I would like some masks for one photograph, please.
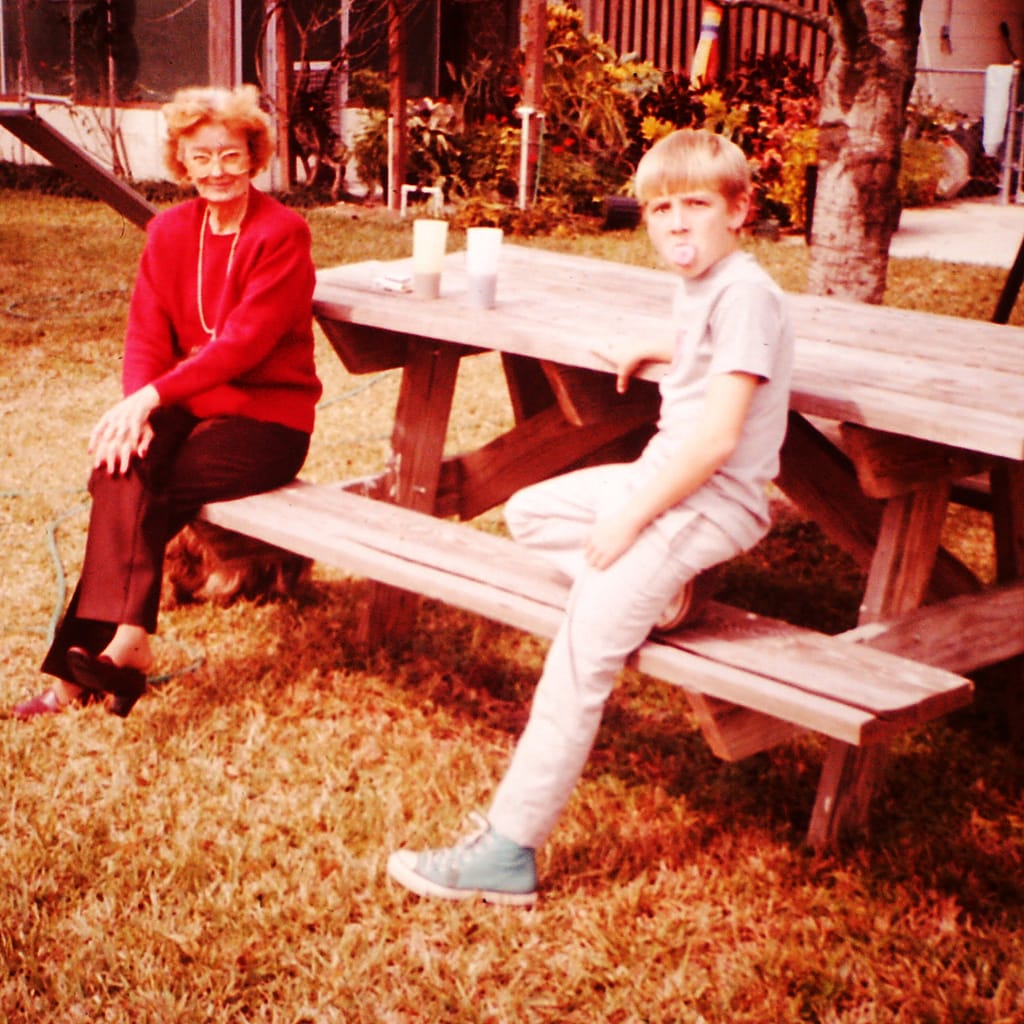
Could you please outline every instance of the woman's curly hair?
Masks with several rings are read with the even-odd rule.
[[[217,87],[189,87],[177,91],[173,99],[161,108],[169,130],[164,150],[164,163],[174,180],[181,182],[188,180],[188,173],[180,155],[181,141],[199,127],[209,124],[218,124],[245,135],[250,159],[249,177],[253,177],[268,165],[274,149],[272,127],[270,117],[261,107],[259,90],[253,85],[241,85],[233,89]]]

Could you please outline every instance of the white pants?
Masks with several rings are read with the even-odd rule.
[[[530,717],[488,813],[489,822],[500,833],[523,846],[536,848],[548,837],[581,774],[594,741],[606,701],[628,656],[642,644],[679,587],[698,573],[739,553],[742,547],[704,515],[679,506],[658,519],[608,569],[596,570],[585,563],[582,547],[597,517],[627,500],[636,480],[632,464],[613,464],[587,468],[531,486],[514,495],[506,507],[506,520],[515,539],[546,557],[573,580],[566,615],[553,640],[533,700]]]

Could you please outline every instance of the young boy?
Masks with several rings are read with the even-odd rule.
[[[535,850],[548,836],[582,772],[618,671],[699,573],[754,546],[769,529],[766,487],[778,471],[778,452],[785,434],[793,353],[792,333],[784,295],[738,243],[750,202],[750,176],[744,152],[723,137],[702,131],[680,130],[656,143],[639,163],[635,182],[650,237],[660,256],[680,277],[673,313],[674,338],[605,354],[617,367],[620,392],[637,366],[650,359],[667,362],[657,432],[635,463],[594,466],[525,488],[510,499],[505,514],[515,539],[545,555],[573,579],[566,615],[549,651],[525,729],[487,815],[473,834],[451,848],[420,852],[400,850],[389,856],[388,875],[419,895],[455,899],[478,896],[495,903],[526,905],[536,900]]]

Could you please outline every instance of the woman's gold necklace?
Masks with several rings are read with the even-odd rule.
[[[208,326],[204,313],[202,293],[204,244],[210,209],[207,204],[204,212],[200,235],[198,260],[197,265],[197,305],[200,323],[202,328],[212,339],[215,331]],[[225,282],[230,274],[235,251],[241,231],[241,224],[234,234],[229,254],[225,276]]]

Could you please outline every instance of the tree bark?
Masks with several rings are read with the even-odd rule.
[[[387,0],[389,103],[389,147],[386,192],[386,205],[392,212],[400,209],[401,186],[404,182],[407,167],[406,116],[406,55],[407,49],[406,4],[401,0]]]
[[[547,0],[527,0],[523,5],[522,34],[524,53],[522,101],[522,128],[524,135],[521,145],[525,145],[527,150],[526,179],[520,181],[520,207],[524,209],[533,202],[537,167],[540,156],[544,102],[544,71],[547,29]]]
[[[809,292],[880,303],[884,296],[890,243],[898,223],[900,204],[898,188],[901,144],[905,123],[905,112],[915,74],[922,0],[832,0],[834,47],[823,88],[819,140],[819,174],[813,224],[811,263],[808,285]]]

